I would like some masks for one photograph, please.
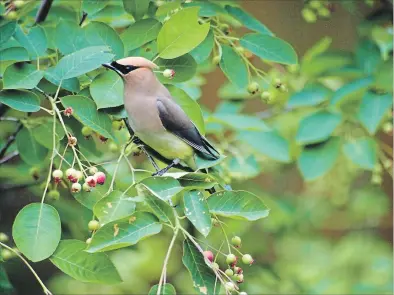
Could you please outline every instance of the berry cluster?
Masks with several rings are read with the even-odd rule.
[[[303,17],[306,22],[310,23],[314,23],[317,21],[318,17],[325,19],[329,18],[333,9],[333,4],[332,4],[327,1],[316,0],[312,0],[308,2],[307,2],[301,12]]]
[[[6,11],[4,15],[4,17],[8,20],[14,20],[18,18],[18,14],[17,11],[18,11],[25,5],[26,1],[20,0],[12,0],[14,1],[7,0],[9,1],[5,1]]]

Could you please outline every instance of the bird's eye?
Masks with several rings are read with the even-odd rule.
[[[127,66],[125,67],[127,71],[131,71],[132,67],[131,69],[131,66]]]

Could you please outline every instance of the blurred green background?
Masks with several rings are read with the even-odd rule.
[[[260,196],[271,210],[269,217],[254,223],[228,221],[226,230],[229,235],[240,235],[243,240],[243,251],[251,254],[256,262],[252,267],[244,267],[245,281],[243,288],[249,294],[393,294],[392,197],[392,178],[388,175],[384,175],[382,187],[371,184],[370,173],[359,170],[346,160],[341,161],[324,177],[312,182],[305,183],[294,165],[280,165],[268,159],[263,159],[261,166],[263,172],[254,178],[233,183],[233,188],[249,190]],[[241,1],[245,9],[276,31],[277,35],[292,44],[300,57],[310,47],[326,35],[333,39],[332,49],[354,49],[357,41],[357,25],[374,10],[366,6],[362,6],[352,13],[338,5],[329,20],[321,20],[313,24],[307,24],[302,17],[303,1],[289,0]],[[124,281],[121,285],[111,286],[81,283],[61,273],[48,261],[34,264],[34,268],[55,294],[143,294],[158,281],[171,233],[165,232],[143,241],[136,246],[113,252],[111,256]],[[18,211],[25,205],[37,198],[35,192],[40,188],[10,187],[5,178],[13,177],[16,184],[29,182],[28,167],[21,166],[16,170],[9,170],[1,167],[0,178],[1,183],[0,206],[0,231],[10,233],[12,223]],[[55,204],[65,224],[63,238],[71,237],[83,240],[87,238],[86,225],[92,215],[77,203],[63,199]],[[41,289],[29,271],[17,258],[7,262],[5,266],[11,282],[15,288],[15,294],[40,294]],[[179,294],[193,294],[192,280],[181,262],[181,247],[179,242],[170,260],[167,280],[174,285]],[[217,90],[225,82],[225,78],[219,69],[204,76],[208,82],[202,87],[201,104],[212,110],[218,106]],[[223,238],[219,229],[215,227],[208,238],[210,244],[219,249]],[[263,111],[265,107],[259,101],[246,102],[245,111]],[[385,141],[391,145],[392,137],[384,137]],[[198,235],[190,225],[190,231]]]

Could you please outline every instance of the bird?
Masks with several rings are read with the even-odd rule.
[[[107,68],[114,71],[124,80],[124,106],[128,116],[129,132],[134,134],[145,149],[152,163],[151,155],[169,165],[159,170],[153,159],[153,164],[156,169],[154,176],[163,176],[170,168],[175,167],[187,171],[195,171],[199,169],[197,161],[201,159],[213,164],[222,157],[217,150],[200,132],[185,112],[175,101],[168,90],[158,79],[154,71],[159,68],[155,63],[145,58],[133,56],[120,59],[102,65]]]

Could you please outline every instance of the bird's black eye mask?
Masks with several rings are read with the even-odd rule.
[[[120,64],[115,61],[113,61],[113,62],[105,64],[103,64],[103,66],[110,69],[115,71],[119,74],[121,75],[125,75],[132,71],[136,70],[137,69],[141,67],[130,65],[124,65]]]

